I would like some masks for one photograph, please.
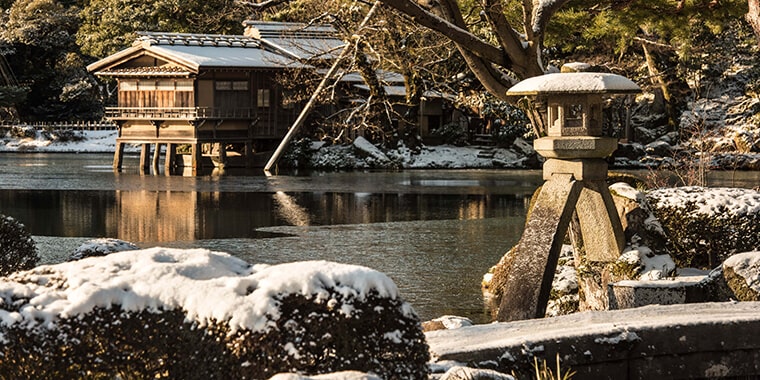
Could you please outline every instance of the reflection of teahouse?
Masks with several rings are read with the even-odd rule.
[[[625,243],[622,226],[606,182],[608,164],[605,160],[617,147],[617,138],[602,136],[603,96],[640,92],[639,86],[620,75],[584,72],[548,74],[524,80],[506,91],[508,96],[526,98],[533,108],[532,120],[541,137],[534,141],[535,150],[547,159],[543,168],[544,184],[538,194],[524,231],[507,264],[508,279],[502,292],[510,297],[503,297],[499,310],[499,320],[510,320],[544,317],[559,254],[572,217],[576,214],[580,228],[581,245],[587,262],[612,262],[618,258]]]

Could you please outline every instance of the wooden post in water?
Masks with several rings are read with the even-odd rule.
[[[124,151],[124,143],[120,142],[117,140],[115,148],[114,158],[113,165],[113,170],[116,172],[120,172],[122,168],[122,164]]]
[[[149,170],[150,166],[149,162],[150,160],[150,143],[142,143],[141,146],[141,150],[139,166],[139,170],[142,175]]]

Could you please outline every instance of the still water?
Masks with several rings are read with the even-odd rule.
[[[45,263],[63,262],[87,237],[113,237],[133,242],[144,248],[158,246],[183,248],[200,247],[229,253],[252,263],[279,263],[304,260],[325,260],[362,265],[384,272],[396,282],[403,297],[412,304],[424,320],[448,314],[467,316],[478,322],[487,321],[480,289],[481,277],[518,239],[521,233],[529,197],[541,181],[539,171],[466,170],[448,171],[362,172],[264,176],[256,170],[193,177],[141,175],[131,168],[115,175],[111,170],[111,154],[39,154],[5,153],[0,156],[0,212],[20,220],[34,237]]]
[[[388,274],[423,320],[449,314],[469,317],[479,323],[488,321],[480,289],[481,277],[520,237],[530,196],[542,182],[540,171],[478,170],[430,170],[395,172],[357,172],[264,176],[259,170],[210,174],[196,177],[140,175],[135,168],[137,157],[127,157],[124,173],[112,173],[110,154],[42,154],[0,153],[0,212],[23,222],[35,239],[44,263],[63,262],[85,239],[96,237],[111,237],[131,241],[141,247],[205,248],[229,253],[252,263],[278,263],[306,260],[326,260],[366,266]],[[712,185],[751,187],[760,185],[760,172],[711,172]]]

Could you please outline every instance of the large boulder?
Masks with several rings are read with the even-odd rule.
[[[106,378],[265,379],[279,373],[297,372],[306,375],[346,371],[369,372],[385,379],[418,379],[427,377],[429,354],[418,318],[411,307],[399,297],[395,284],[384,274],[362,267],[321,261],[252,266],[227,254],[198,249],[188,250],[154,248],[95,257],[15,273],[0,282],[0,373],[9,378]]]

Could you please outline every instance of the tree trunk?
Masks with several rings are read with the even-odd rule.
[[[752,27],[759,45],[760,47],[760,0],[748,0],[748,6],[749,10],[745,17],[745,18]]]

